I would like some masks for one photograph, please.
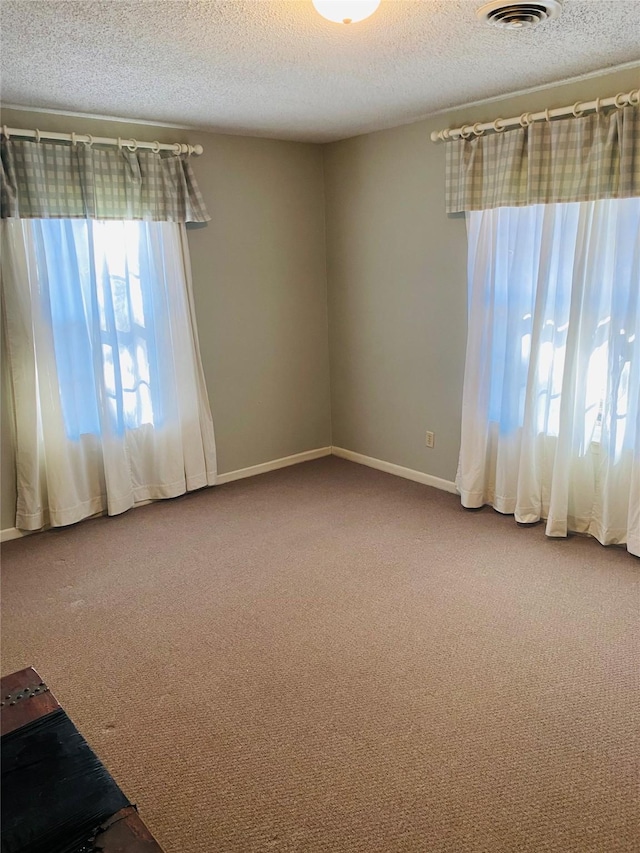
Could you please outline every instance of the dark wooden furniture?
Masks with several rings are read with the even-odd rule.
[[[0,716],[2,736],[19,728],[61,707],[47,686],[33,667],[0,678]],[[134,807],[130,806],[119,811],[103,823],[96,838],[97,849],[105,853],[163,853],[162,849],[146,827]]]

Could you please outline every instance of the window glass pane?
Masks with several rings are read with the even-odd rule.
[[[75,440],[85,433],[101,433],[99,402],[102,396],[107,404],[104,416],[109,429],[116,432],[156,424],[161,391],[154,370],[157,362],[153,315],[155,280],[147,259],[148,228],[143,222],[64,220],[41,220],[38,261],[41,280],[46,282],[45,307],[50,313],[59,378],[61,406],[67,435]]]
[[[575,429],[574,437],[582,453],[587,453],[593,442],[601,442],[606,432],[608,446],[619,456],[630,434],[628,418],[632,360],[640,294],[639,254],[640,198],[583,203],[544,205],[470,213],[479,225],[479,240],[484,246],[481,262],[474,267],[474,285],[483,288],[487,320],[486,342],[490,356],[489,417],[506,434],[522,428],[526,417],[540,435],[558,436],[564,410]]]

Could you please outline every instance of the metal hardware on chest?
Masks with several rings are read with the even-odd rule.
[[[37,683],[17,691],[3,695],[0,700],[0,708],[10,705],[14,705],[19,701],[39,695],[50,691],[44,682]]]

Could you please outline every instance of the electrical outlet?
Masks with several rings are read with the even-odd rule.
[[[425,441],[426,447],[433,448],[435,443],[435,434],[431,431],[427,431]]]

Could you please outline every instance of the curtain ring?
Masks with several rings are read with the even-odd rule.
[[[598,114],[600,113],[600,97],[597,97],[595,101],[595,113]]]
[[[498,124],[504,120],[500,118],[497,118],[493,123],[493,128],[496,133],[500,133],[505,131],[506,127],[503,125]]]
[[[637,90],[633,90],[629,93],[629,97],[628,101],[629,105],[636,105],[634,106],[640,105],[640,89],[635,89]]]
[[[579,108],[581,102],[577,101],[576,102],[573,106],[572,112],[575,118],[581,117],[584,113],[584,110]]]
[[[520,117],[520,123],[523,128],[528,127],[532,123],[531,114],[530,112],[524,112]]]
[[[130,143],[126,145],[127,148],[130,152],[135,153],[138,149],[138,145],[137,141],[133,138],[132,138]]]
[[[441,133],[441,137],[442,141],[448,141],[451,137],[451,131],[449,128],[445,128]]]
[[[621,108],[625,106],[628,101],[628,97],[625,93],[618,93],[614,99],[614,103],[617,108]],[[619,99],[626,99],[627,99],[622,101]]]
[[[86,134],[87,138],[86,145],[89,149],[93,146],[94,140],[93,136],[90,134]]]
[[[36,128],[35,131],[35,139],[38,144],[41,140],[41,134],[40,130]]]
[[[484,130],[480,127],[481,123],[480,122],[476,122],[472,127],[472,132],[478,137],[483,135],[484,134]]]
[[[152,147],[151,149],[153,153],[158,154],[160,153],[160,144],[157,140],[152,143]]]
[[[8,131],[7,125],[3,125],[2,128],[2,132],[8,142],[9,138],[10,140],[10,135]]]
[[[473,127],[469,125],[470,126],[463,125],[460,129],[460,137],[465,140],[469,139],[472,134]]]
[[[180,154],[182,149],[182,147],[180,143],[175,143],[173,146],[173,150],[176,155]]]
[[[71,142],[74,147],[77,145],[77,141],[76,134],[77,133],[73,132],[71,134]]]
[[[123,143],[122,144],[122,139],[123,138],[119,137],[117,139],[117,144],[120,151],[122,151]]]
[[[550,123],[549,108],[547,107],[544,112],[545,115],[545,119],[547,123]]]

